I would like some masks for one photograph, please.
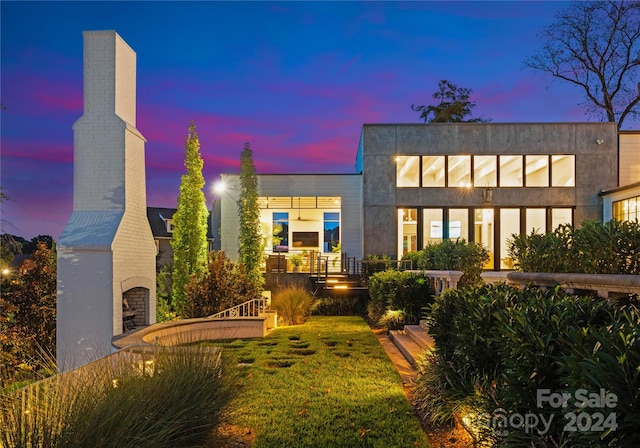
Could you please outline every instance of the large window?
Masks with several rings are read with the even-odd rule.
[[[527,187],[549,187],[549,155],[525,155],[525,170],[526,178],[525,182]]]
[[[441,208],[429,209],[427,208],[423,210],[423,239],[424,245],[440,242],[443,238],[443,211]]]
[[[473,157],[474,171],[474,187],[493,187],[497,186],[497,156],[493,155],[489,156],[479,156],[477,155]]]
[[[525,234],[529,234],[533,233],[542,234],[546,233],[546,209],[542,208],[527,208],[525,215]]]
[[[487,269],[493,269],[494,265],[494,209],[488,208],[483,209],[476,209],[474,216],[474,241],[483,245],[489,253],[489,261],[483,266]]]
[[[417,209],[413,208],[405,208],[403,209],[398,209],[398,253],[400,257],[408,252],[418,251],[417,236]]]
[[[500,263],[499,265],[501,269],[513,269],[513,260],[509,257],[508,250],[508,243],[514,234],[519,236],[520,232],[520,209],[510,209],[504,208],[500,210]]]
[[[420,156],[396,156],[396,185],[399,187],[420,187],[420,174],[419,170],[420,160]]]
[[[274,251],[288,251],[289,241],[289,212],[274,212],[272,222],[273,229],[272,232],[272,246]]]
[[[572,209],[566,208],[552,208],[551,211],[551,230],[554,230],[561,225],[566,224],[572,224],[573,221],[572,216],[573,216]]]
[[[500,187],[523,187],[522,162],[522,156],[518,155],[501,155],[499,158]]]
[[[402,187],[497,187],[575,187],[575,155],[542,155],[528,154],[526,155],[452,155],[396,156],[396,187]]]
[[[559,224],[573,224],[573,208],[532,208],[522,207],[450,208],[422,207],[420,208],[402,208],[397,210],[398,227],[397,254],[399,258],[408,252],[419,250],[430,244],[436,243],[444,239],[473,241],[482,245],[489,251],[490,259],[485,265],[484,269],[513,269],[513,262],[508,255],[508,241],[515,235],[536,233],[541,234],[554,230]]]
[[[340,240],[340,212],[324,212],[324,239],[323,250],[325,253],[338,251]]]
[[[471,156],[448,156],[448,187],[471,187]]]
[[[640,196],[627,199],[621,201],[617,201],[613,202],[613,218],[619,221],[640,221]]]
[[[469,241],[469,210],[465,208],[463,209],[449,209],[448,230],[448,239],[462,239]]]
[[[553,155],[551,158],[552,162],[552,166],[551,170],[552,174],[552,187],[571,187],[575,186],[575,156],[571,155]]]
[[[422,187],[445,187],[445,156],[422,156],[422,165],[423,169],[422,178]]]

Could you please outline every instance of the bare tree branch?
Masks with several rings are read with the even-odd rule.
[[[524,60],[525,67],[544,72],[555,78],[566,81],[583,89],[585,94],[585,104],[594,117],[617,123],[618,129],[622,128],[625,118],[640,116],[640,93],[636,86],[640,78],[640,0],[622,1],[607,0],[594,2],[581,1],[575,2],[556,16],[556,21],[542,31],[541,36],[543,43],[538,53]]]

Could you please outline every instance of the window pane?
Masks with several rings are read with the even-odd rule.
[[[324,212],[324,239],[323,252],[339,252],[340,234],[340,222],[339,213],[335,212]]]
[[[288,251],[289,219],[289,212],[274,212],[272,222],[272,246],[274,251]]]
[[[443,237],[443,213],[442,209],[423,209],[423,240],[425,246],[431,244],[441,241]]]
[[[552,186],[557,187],[575,187],[575,156],[571,155],[555,155],[551,157],[552,163]]]
[[[530,234],[532,231],[539,234],[543,234],[546,233],[546,210],[541,208],[527,208],[526,211],[525,234]]]
[[[567,208],[555,208],[551,210],[551,229],[554,230],[559,226],[563,224],[567,224],[572,225],[572,210]]]
[[[448,156],[448,187],[467,187],[471,186],[471,156]]]
[[[449,209],[449,239],[464,239],[465,241],[469,241],[469,227],[468,218],[469,214],[468,209]]]
[[[412,208],[410,209],[398,209],[398,257],[399,259],[408,252],[417,251],[417,209]]]
[[[445,187],[445,160],[444,156],[423,156],[422,159],[423,170],[422,177],[422,187]]]
[[[474,166],[474,186],[479,187],[493,187],[497,186],[497,156],[474,156],[473,160]]]
[[[475,209],[474,230],[474,241],[483,245],[489,252],[489,260],[483,267],[487,269],[494,269],[494,240],[493,236],[494,216],[494,209]]]
[[[397,180],[396,187],[419,187],[419,156],[397,156],[396,159]]]
[[[500,209],[500,269],[513,269],[513,259],[510,258],[508,252],[508,242],[512,239],[514,234],[516,235],[520,234],[520,209]]]
[[[548,163],[549,159],[548,155],[525,155],[526,185],[528,187],[549,187],[549,168]]]
[[[518,155],[510,156],[512,155],[499,155],[500,171],[500,187],[522,187],[523,183],[522,164],[522,156]]]

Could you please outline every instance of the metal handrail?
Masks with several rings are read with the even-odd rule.
[[[235,319],[249,317],[258,317],[266,311],[268,307],[268,300],[265,296],[260,298],[250,300],[207,317],[213,319]]]

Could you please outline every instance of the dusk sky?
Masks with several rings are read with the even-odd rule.
[[[47,233],[57,240],[72,211],[73,159],[73,123],[83,114],[83,30],[114,30],[137,52],[137,127],[146,139],[147,205],[174,208],[183,169],[184,141],[190,121],[194,119],[200,139],[208,204],[214,195],[210,188],[220,173],[239,173],[239,157],[245,141],[251,144],[258,173],[353,173],[362,123],[418,123],[418,114],[410,109],[411,104],[433,104],[432,96],[442,78],[473,90],[474,115],[500,122],[594,121],[581,109],[582,91],[523,68],[523,59],[540,48],[538,34],[567,2],[158,2],[61,2],[1,1],[1,98],[0,185],[11,200],[2,204],[2,231],[29,238]],[[640,123],[629,121],[624,128],[640,129]]]

